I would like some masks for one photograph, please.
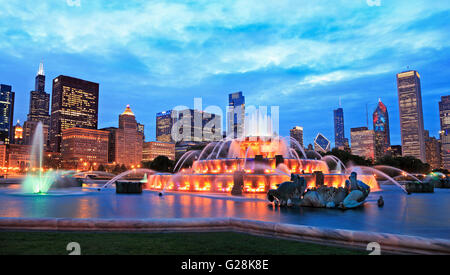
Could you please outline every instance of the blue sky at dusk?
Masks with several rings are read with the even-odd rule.
[[[14,1],[0,0],[0,83],[12,85],[16,93],[15,118],[24,121],[28,112],[29,93],[34,87],[34,80],[39,63],[43,59],[47,80],[46,92],[51,93],[51,80],[61,74],[80,78],[100,83],[99,127],[117,126],[119,115],[129,103],[139,122],[145,123],[147,140],[155,140],[155,113],[181,105],[193,107],[195,97],[202,97],[204,106],[217,105],[225,109],[229,93],[243,90],[247,105],[280,105],[280,133],[287,136],[291,127],[298,125],[304,127],[305,144],[311,143],[319,131],[333,141],[333,109],[338,107],[340,97],[345,117],[346,137],[350,136],[350,127],[366,126],[366,103],[371,117],[380,96],[389,110],[392,144],[400,144],[399,115],[396,82],[396,74],[408,68],[418,70],[421,76],[425,126],[436,137],[439,130],[438,102],[441,96],[450,94],[450,1],[408,0],[381,0],[381,6],[367,4],[377,1],[356,0],[328,1],[279,0],[275,1],[252,0],[238,1],[138,1],[80,0],[78,6],[75,0],[34,1],[28,0]]]

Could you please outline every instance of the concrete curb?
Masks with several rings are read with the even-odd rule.
[[[314,227],[234,218],[200,218],[178,219],[82,219],[48,218],[35,219],[31,218],[0,218],[0,230],[30,230],[63,231],[95,231],[118,232],[197,232],[230,231],[295,240],[307,241],[321,244],[354,247],[366,249],[368,243],[375,242],[380,244],[382,252],[416,254],[450,254],[450,240],[425,238],[412,236],[356,231]]]

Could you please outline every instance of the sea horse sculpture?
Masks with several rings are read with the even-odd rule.
[[[293,205],[306,207],[325,208],[337,208],[346,209],[355,208],[362,205],[370,192],[370,187],[361,181],[357,181],[357,175],[354,171],[346,182],[345,188],[342,187],[338,188],[323,186],[316,188],[306,190],[306,183],[304,179],[298,175],[291,175],[291,182],[286,182],[279,185],[278,189],[269,191],[268,196],[269,201],[278,203],[282,206],[291,206]]]
[[[307,185],[304,178],[298,175],[292,174],[291,177],[291,181],[287,182],[283,182],[282,184],[279,184],[277,189],[273,189],[269,190],[268,195],[268,201],[273,202],[282,206],[286,205],[291,206],[294,204],[298,204],[306,189]]]

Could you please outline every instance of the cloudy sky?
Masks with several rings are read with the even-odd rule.
[[[72,76],[100,83],[100,104],[99,127],[117,126],[119,115],[129,103],[139,121],[145,124],[147,141],[155,139],[155,113],[181,105],[193,107],[195,97],[202,97],[204,106],[215,105],[225,108],[229,92],[244,91],[247,105],[280,106],[280,133],[288,136],[290,128],[297,125],[304,126],[305,144],[311,143],[318,131],[333,140],[333,109],[338,107],[340,97],[345,115],[346,136],[349,137],[350,127],[366,126],[366,103],[371,116],[380,96],[390,112],[392,144],[400,144],[399,118],[395,74],[408,68],[418,70],[422,77],[422,94],[426,129],[437,136],[439,128],[438,102],[441,96],[450,94],[450,2],[422,0],[291,0],[162,1],[64,0],[18,1],[0,0],[0,83],[12,85],[16,94],[15,119],[25,120],[28,112],[29,92],[34,88],[34,80],[40,60],[44,62],[47,79],[47,92],[51,92],[51,80],[60,74]]]

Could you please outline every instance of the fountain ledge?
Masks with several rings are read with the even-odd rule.
[[[381,251],[391,253],[426,254],[450,254],[450,240],[425,238],[413,236],[334,229],[251,220],[235,218],[197,218],[175,219],[77,219],[55,218],[0,218],[0,230],[73,231],[95,231],[118,232],[196,232],[229,231],[258,235],[323,244],[366,249],[368,243],[377,241],[381,246]]]

